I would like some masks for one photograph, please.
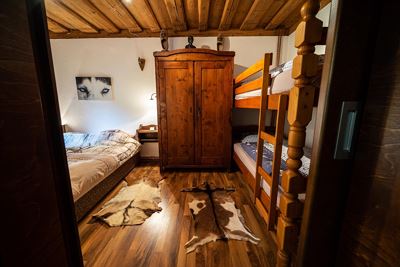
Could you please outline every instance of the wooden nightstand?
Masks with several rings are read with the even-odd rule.
[[[141,159],[145,160],[146,161],[158,161],[159,159],[158,135],[158,126],[156,125],[140,125],[138,130],[137,128],[137,130],[136,139],[142,144],[142,148],[140,152]]]

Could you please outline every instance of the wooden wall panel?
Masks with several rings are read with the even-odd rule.
[[[379,10],[373,1],[354,0],[350,1],[334,0],[331,7],[330,26],[328,30],[325,60],[320,89],[313,145],[312,161],[307,184],[307,189],[302,222],[296,266],[303,267],[333,266],[344,267],[355,265],[335,265],[336,260],[344,209],[350,184],[351,171],[354,165],[353,158],[347,159],[334,159],[337,136],[337,128],[339,124],[342,105],[343,101],[363,101],[367,91],[370,75],[371,64],[373,56],[379,16]],[[363,200],[367,201],[368,195],[364,190]],[[358,136],[357,129],[354,136]]]
[[[338,257],[338,266],[363,266],[378,267],[399,266],[400,262],[400,111],[400,28],[398,24],[397,15],[400,10],[400,4],[396,1],[382,3],[381,20],[379,29],[376,39],[375,55],[372,59],[373,63],[360,133],[351,181],[351,185],[343,228],[341,247]]]
[[[1,168],[0,183],[0,204],[2,213],[0,223],[2,231],[0,246],[0,266],[32,267],[41,266],[77,267],[83,266],[80,252],[79,239],[74,214],[72,195],[63,140],[50,53],[43,2],[39,0],[24,1],[6,0],[1,2],[0,17],[0,89],[0,164]]]

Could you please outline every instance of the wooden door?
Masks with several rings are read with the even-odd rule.
[[[231,61],[203,61],[201,62],[195,62],[195,66],[196,122],[196,156],[195,160],[197,164],[204,166],[223,167],[229,167],[230,159],[231,127],[232,87],[232,68]]]
[[[161,166],[175,167],[186,165],[194,165],[194,104],[193,81],[193,61],[174,62],[170,61],[158,62],[159,86],[159,111],[161,138],[161,146],[160,150],[161,160]]]
[[[379,23],[379,28],[375,30],[376,38],[375,50],[371,52],[370,62],[372,66],[371,71],[366,80],[369,84],[364,88],[367,93],[364,106],[364,112],[360,125],[360,133],[357,144],[351,177],[348,181],[350,186],[342,228],[342,233],[336,266],[362,266],[379,267],[400,266],[400,146],[400,29],[397,16],[400,9],[400,3],[396,1],[388,1],[380,4],[381,16]]]

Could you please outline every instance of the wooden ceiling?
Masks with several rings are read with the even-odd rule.
[[[305,0],[45,0],[50,38],[84,38],[127,37],[158,37],[161,29],[166,29],[169,36],[215,36],[219,34],[226,36],[266,36],[287,35],[294,31],[300,20],[300,9]],[[321,0],[321,8],[328,4],[331,0]]]

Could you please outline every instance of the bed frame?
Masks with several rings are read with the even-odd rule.
[[[268,53],[263,58],[240,74],[235,79],[235,95],[261,89],[261,97],[253,97],[245,99],[235,100],[235,108],[253,108],[260,109],[259,118],[256,169],[256,175],[255,179],[236,154],[234,153],[234,159],[243,174],[244,178],[253,190],[255,206],[267,224],[268,230],[275,234],[278,247],[277,260],[277,266],[284,267],[290,267],[297,253],[297,246],[303,210],[303,203],[298,196],[306,191],[306,183],[307,177],[302,176],[299,171],[302,163],[301,159],[304,153],[303,148],[305,144],[306,128],[311,119],[313,106],[317,103],[318,93],[311,82],[312,78],[317,75],[318,67],[318,56],[314,53],[316,44],[325,44],[326,37],[320,20],[316,18],[320,5],[318,0],[307,0],[302,7],[301,12],[302,20],[296,29],[295,38],[295,46],[298,50],[297,55],[293,61],[292,76],[295,80],[295,85],[287,93],[268,95],[268,89],[271,84],[271,78],[269,72],[269,68],[272,62],[272,54]],[[280,187],[282,191],[280,195],[279,208],[277,204],[283,133],[286,110],[289,124],[287,170],[283,172]],[[272,173],[270,176],[262,167],[262,154],[264,141],[274,144],[274,154],[272,162]],[[275,113],[273,121],[269,127],[265,127],[265,118],[267,110],[271,110]],[[269,197],[260,186],[261,179],[265,180],[271,188]],[[247,78],[262,71],[262,77],[246,82]]]
[[[125,178],[136,165],[138,162],[140,157],[140,153],[138,152],[125,162],[113,172],[98,184],[80,198],[75,202],[75,212],[76,218],[78,222],[83,219],[84,216],[100,202],[100,200],[104,198],[121,180]]]

